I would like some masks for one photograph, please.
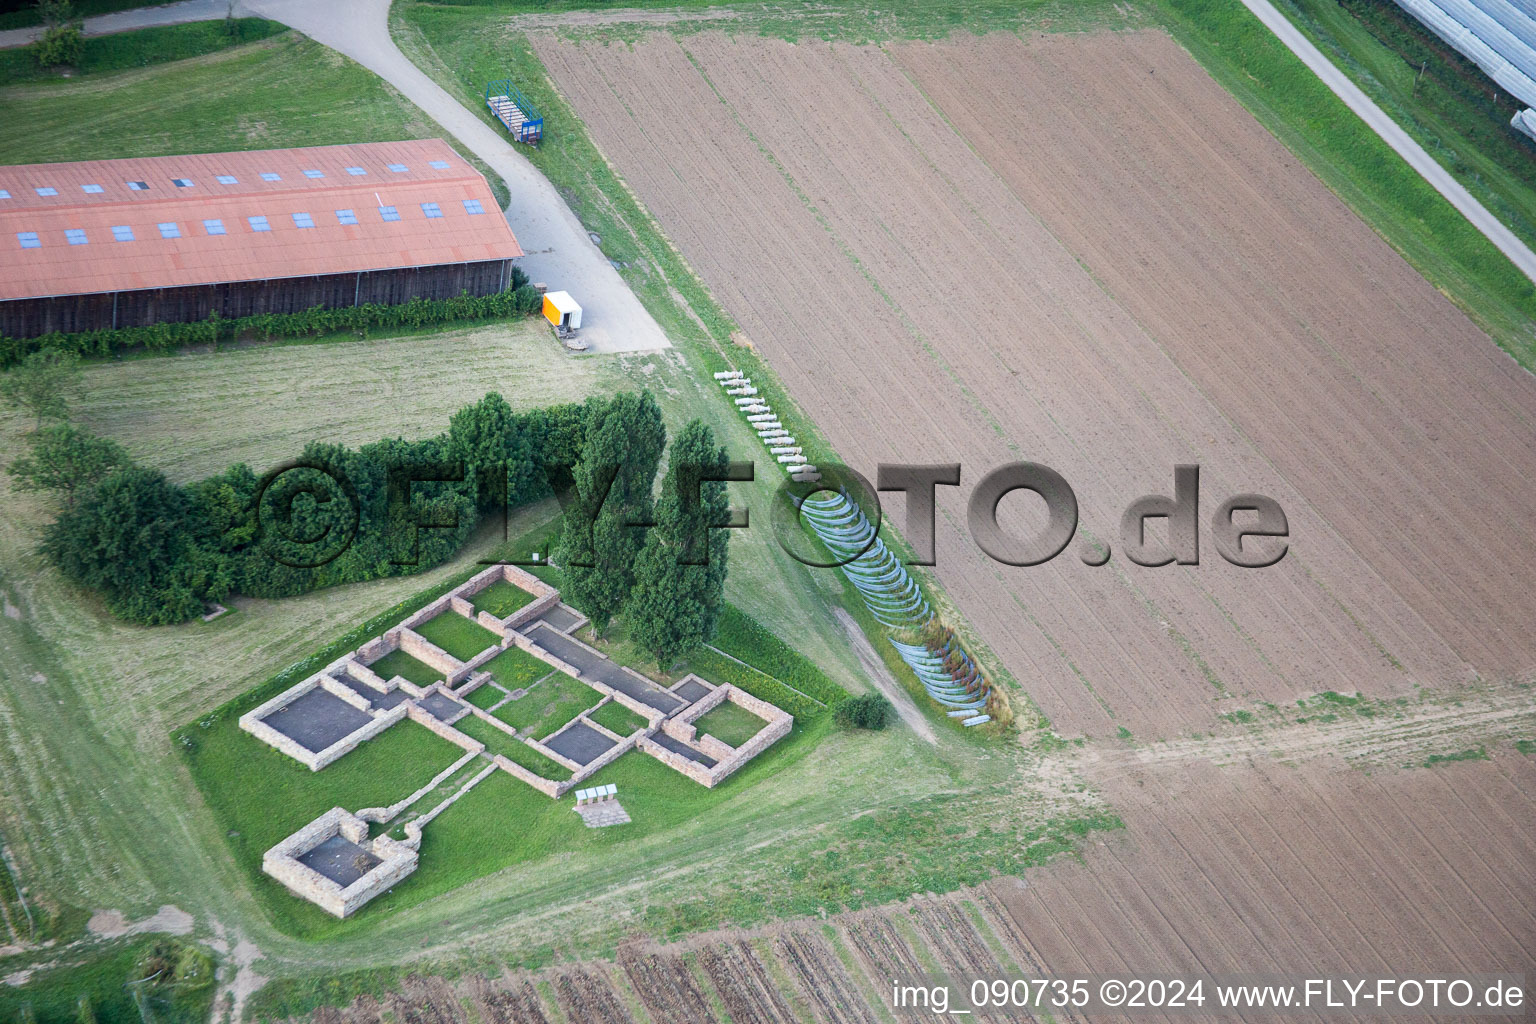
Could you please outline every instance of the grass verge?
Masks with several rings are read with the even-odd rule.
[[[148,28],[84,39],[80,62],[69,70],[69,77],[83,77],[198,57],[287,32],[287,26],[275,21],[253,17],[235,19],[231,22],[209,21]],[[29,47],[0,50],[0,86],[29,81],[62,80],[65,76],[63,69],[40,67]]]
[[[552,671],[549,664],[516,647],[510,647],[483,666],[482,670],[487,672],[503,687],[509,691],[529,686]]]
[[[443,679],[443,674],[425,664],[403,650],[396,649],[377,660],[369,666],[373,671],[386,681],[395,676],[399,676],[419,686],[427,687]]]
[[[647,722],[645,718],[615,701],[610,701],[586,717],[619,736],[627,736],[645,726]]]
[[[211,984],[191,991],[178,992],[141,985],[130,988],[129,983],[139,981],[138,966],[158,939],[141,938],[92,947],[84,957],[65,955],[56,964],[37,971],[23,985],[0,984],[0,1021],[42,1024],[198,1024],[208,1019],[214,988]],[[142,993],[143,1011],[134,995],[135,988]]]

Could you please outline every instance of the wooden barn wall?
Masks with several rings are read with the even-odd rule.
[[[510,279],[510,260],[487,261],[260,281],[222,283],[213,285],[66,296],[0,302],[0,335],[24,338],[55,332],[69,333],[116,327],[142,326],[160,322],[186,322],[206,319],[214,309],[229,319],[265,313],[293,313],[315,307],[338,308],[364,303],[399,304],[418,297],[441,299],[461,294],[484,295],[501,291]]]

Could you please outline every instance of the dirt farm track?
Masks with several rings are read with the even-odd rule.
[[[877,462],[965,462],[961,490],[941,489],[937,574],[948,592],[1063,734],[1105,735],[1122,726],[1149,740],[1203,727],[1222,709],[1332,689],[1383,695],[1536,669],[1536,639],[1524,611],[1532,558],[1510,535],[1536,498],[1536,383],[1309,173],[1165,34],[1150,31],[1022,39],[1013,35],[869,47],[706,33],[614,44],[536,35],[541,55],[607,155],[847,462],[871,475]],[[1073,546],[1046,566],[1012,569],[987,560],[965,533],[963,495],[990,468],[1023,457],[1055,467],[1075,487],[1087,533],[1117,544],[1120,512],[1140,494],[1170,493],[1175,463],[1200,463],[1203,522],[1225,496],[1257,490],[1287,510],[1294,545],[1278,567],[1242,571],[1218,559],[1206,535],[1199,567],[1084,566]],[[1023,499],[1008,498],[1003,517],[1030,518]]]

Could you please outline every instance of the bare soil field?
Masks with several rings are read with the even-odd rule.
[[[1112,799],[1125,810],[1129,829],[1091,847],[1082,861],[1060,860],[1021,879],[1003,878],[976,890],[815,921],[790,922],[752,933],[711,933],[663,948],[641,943],[619,949],[618,965],[565,966],[530,975],[413,980],[383,1005],[366,996],[343,1012],[320,1011],[316,1024],[379,1024],[382,1010],[406,1024],[461,1024],[463,1004],[489,1024],[555,1019],[538,992],[550,992],[568,1020],[716,1022],[887,1021],[891,979],[917,980],[939,968],[964,988],[972,978],[1171,974],[1212,975],[1297,971],[1354,975],[1442,976],[1456,972],[1536,971],[1536,908],[1527,900],[1536,851],[1528,823],[1536,813],[1536,759],[1507,756],[1374,777],[1326,759],[1295,767],[1260,760],[1240,770],[1191,759],[1101,773]]]
[[[621,42],[532,32],[540,56],[607,156],[843,457],[869,476],[878,462],[965,462],[962,491],[941,488],[937,577],[962,613],[1063,734],[1166,736],[1202,731],[1228,707],[1334,690],[1379,694],[1527,674],[1536,666],[1536,640],[1522,612],[1533,561],[1510,534],[1536,496],[1536,384],[1292,157],[1160,31],[1021,38],[1005,34],[883,46],[655,32]],[[1227,495],[1256,491],[1277,498],[1290,519],[1291,553],[1271,569],[1239,570],[1218,558],[1206,531],[1199,567],[1140,568],[1117,556],[1103,569],[1084,566],[1074,545],[1046,566],[1013,569],[988,560],[964,530],[964,495],[993,466],[1023,458],[1060,470],[1078,493],[1081,536],[1118,545],[1120,512],[1140,494],[1170,493],[1175,463],[1202,465],[1201,528]],[[1015,496],[1001,507],[1004,525],[1032,534],[1039,511]]]
[[[1323,759],[1297,769],[1255,766],[1244,769],[1189,763],[1107,778],[1107,792],[1127,819],[1127,841],[1101,844],[1079,866],[1048,867],[1022,884],[1000,882],[989,890],[1006,914],[1010,943],[1058,971],[1177,970],[1207,974],[1309,970],[1406,977],[1417,972],[1478,971],[1493,963],[1529,973],[1536,964],[1536,909],[1527,898],[1536,864],[1536,839],[1531,834],[1536,762],[1521,756],[1368,777]]]

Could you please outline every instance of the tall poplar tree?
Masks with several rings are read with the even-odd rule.
[[[565,573],[567,595],[589,615],[600,634],[627,603],[634,584],[634,565],[644,543],[646,528],[635,524],[650,523],[654,512],[653,488],[666,437],[659,408],[649,390],[640,394],[622,393],[605,403],[594,403],[589,407],[585,443],[574,470],[575,493],[565,512],[559,558]]]
[[[727,522],[729,511],[724,482],[703,477],[723,477],[728,461],[725,449],[717,446],[710,427],[695,419],[680,432],[671,445],[668,471],[656,509],[656,525],[649,532],[634,569],[635,583],[626,612],[632,639],[655,657],[664,672],[678,657],[714,636],[723,605],[723,589],[728,566],[728,532],[715,528]]]

